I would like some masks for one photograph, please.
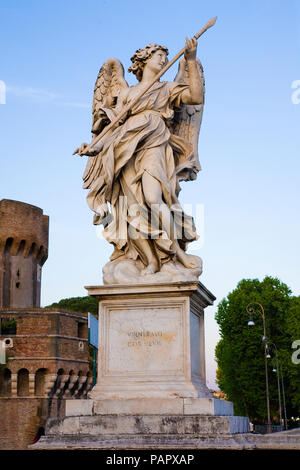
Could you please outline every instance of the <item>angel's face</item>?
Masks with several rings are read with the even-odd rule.
[[[146,63],[146,67],[150,68],[153,72],[157,73],[164,67],[167,62],[167,53],[162,50],[156,50],[152,55],[147,61]]]

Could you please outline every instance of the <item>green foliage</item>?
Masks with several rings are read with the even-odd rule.
[[[253,422],[265,422],[267,417],[265,369],[263,335],[263,323],[261,309],[257,305],[253,316],[254,326],[248,326],[249,314],[246,309],[247,305],[253,302],[258,302],[263,306],[266,323],[266,333],[269,343],[275,343],[283,370],[286,396],[286,403],[290,414],[299,414],[300,406],[300,365],[294,365],[291,360],[292,351],[291,346],[293,340],[300,339],[300,297],[292,297],[289,287],[277,279],[268,276],[261,282],[257,279],[245,279],[239,282],[235,290],[219,303],[216,319],[220,327],[221,339],[216,348],[215,354],[218,365],[217,380],[220,388],[234,404],[235,414],[249,416]],[[275,355],[275,349],[272,345],[270,350],[272,357],[268,362],[268,369],[271,415],[275,421],[278,416],[278,393],[276,373],[272,372]]]
[[[93,297],[88,296],[84,297],[75,297],[71,298],[63,299],[46,307],[47,308],[58,308],[66,310],[74,311],[75,312],[86,313],[90,312],[96,316],[98,315],[98,300]]]
[[[2,319],[1,322],[1,332],[0,334],[5,335],[16,334],[16,329],[17,323],[15,319],[13,318],[8,318],[6,319]]]
[[[289,379],[290,392],[292,404],[295,410],[298,410],[298,417],[300,413],[300,364],[295,364],[290,360],[290,356],[294,351],[290,346],[290,351],[285,351],[285,363],[286,365],[285,372]],[[289,313],[286,320],[286,329],[291,339],[291,344],[295,341],[300,339],[300,296],[298,297],[291,297],[291,303]]]

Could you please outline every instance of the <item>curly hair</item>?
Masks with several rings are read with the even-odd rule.
[[[137,50],[130,60],[134,63],[133,64],[132,66],[128,68],[128,72],[131,72],[136,75],[137,80],[141,82],[144,67],[147,61],[156,51],[161,50],[165,52],[167,56],[168,54],[168,49],[164,46],[163,46],[156,44],[149,44],[145,47]]]

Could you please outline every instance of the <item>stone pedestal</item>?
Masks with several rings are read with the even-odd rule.
[[[87,288],[89,294],[99,299],[99,348],[97,384],[90,394],[90,398],[99,399],[161,398],[190,397],[212,397],[205,383],[204,308],[212,303],[215,298],[204,286],[197,282],[186,283],[153,285],[99,286]]]
[[[206,386],[205,367],[204,308],[212,304],[215,298],[199,281],[150,285],[110,285],[87,287],[88,293],[99,300],[99,330],[98,373],[97,382],[86,400],[66,400],[66,417],[62,420],[50,420],[47,425],[46,434],[34,447],[39,448],[116,448],[124,449],[135,448],[193,448],[202,447],[215,448],[227,446],[239,448],[243,445],[236,436],[249,431],[249,422],[247,418],[233,416],[233,403],[215,399]]]

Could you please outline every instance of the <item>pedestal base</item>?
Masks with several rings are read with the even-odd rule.
[[[143,399],[129,399],[119,400],[121,399],[69,400],[66,401],[66,417],[80,416],[107,415],[139,415],[143,416],[148,415],[182,415],[227,416],[233,416],[233,406],[232,402],[211,398],[175,398],[171,399],[157,398],[147,398]]]
[[[38,449],[124,449],[213,448],[244,448],[245,444],[240,433],[249,432],[249,422],[248,418],[229,415],[232,410],[232,403],[214,399],[173,399],[163,400],[152,400],[71,400],[67,401],[66,411],[67,415],[64,419],[51,419],[47,421],[46,434],[31,448]],[[229,416],[217,416],[214,414],[223,412]]]

